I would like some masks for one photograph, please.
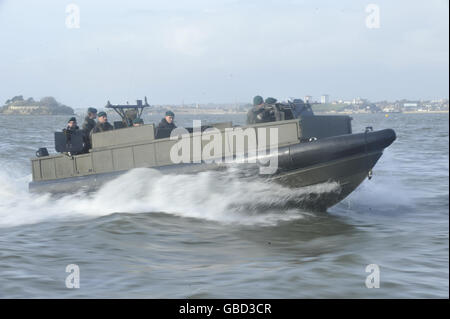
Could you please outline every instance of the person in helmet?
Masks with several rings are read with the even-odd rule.
[[[144,122],[142,118],[135,118],[132,122],[132,126],[135,127],[141,126],[144,125]]]
[[[107,131],[115,129],[113,127],[108,121],[106,112],[99,112],[98,115],[98,121],[95,127],[93,128],[92,133],[104,132]]]
[[[167,111],[164,118],[163,118],[159,124],[156,129],[156,138],[164,138],[169,137],[172,130],[176,128],[176,124],[175,126],[174,121],[175,114],[171,111]]]
[[[175,116],[173,112],[171,111],[167,111],[165,114],[165,116],[161,121],[158,126],[158,130],[159,128],[168,129],[175,129],[176,127],[176,125],[174,123],[174,118]]]
[[[84,152],[88,153],[88,151],[91,147],[90,134],[93,128],[95,127],[96,123],[95,119],[97,118],[97,109],[90,107],[89,107],[87,111],[87,114],[82,125],[82,129],[85,146]]]
[[[84,120],[82,127],[82,129],[86,136],[89,136],[90,131],[94,128],[96,124],[95,120],[97,117],[97,109],[90,107],[89,106],[87,113],[87,115]]]
[[[77,124],[77,121],[75,117],[71,117],[68,122],[66,127],[65,131],[75,132],[75,131],[79,130],[79,128]]]
[[[264,112],[264,101],[262,97],[258,95],[253,98],[253,107],[248,111],[247,116],[247,124],[249,125],[259,123],[261,122],[258,119],[258,115]]]

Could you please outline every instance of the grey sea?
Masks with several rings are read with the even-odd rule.
[[[448,114],[353,114],[353,132],[362,132],[367,125],[377,129],[394,128],[398,138],[385,152],[373,171],[373,179],[367,180],[345,200],[321,214],[285,206],[285,198],[292,190],[278,186],[265,187],[255,181],[243,181],[228,175],[213,173],[190,175],[162,176],[149,169],[137,170],[106,185],[96,193],[80,193],[59,197],[29,194],[27,187],[31,178],[30,159],[39,147],[46,147],[53,153],[53,131],[62,129],[69,118],[60,116],[0,116],[0,298],[449,298],[449,119]],[[178,115],[175,120],[179,126],[191,126],[194,118],[209,122],[231,120],[236,124],[243,124],[246,115]],[[79,288],[67,288],[66,279],[74,274],[69,265],[76,265],[79,270]],[[379,274],[379,288],[371,288],[371,278]],[[160,115],[145,116],[145,122],[159,122]]]

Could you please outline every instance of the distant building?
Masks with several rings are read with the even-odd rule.
[[[353,99],[352,104],[357,105],[364,104],[364,100],[359,97]]]
[[[323,95],[322,95],[320,100],[322,104],[326,104],[329,103],[329,95],[325,94]]]

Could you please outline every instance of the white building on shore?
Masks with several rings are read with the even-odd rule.
[[[320,100],[322,104],[326,104],[329,103],[329,95],[325,94],[323,94],[320,99]]]

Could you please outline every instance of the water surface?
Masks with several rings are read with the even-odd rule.
[[[284,206],[284,200],[297,192],[276,185],[268,187],[256,181],[241,181],[231,174],[205,173],[196,176],[164,176],[151,170],[137,170],[107,185],[94,194],[75,194],[58,198],[28,194],[27,185],[31,178],[30,159],[39,147],[47,147],[53,152],[53,131],[63,128],[68,118],[59,116],[47,117],[0,116],[0,298],[73,298],[310,298],[448,298],[449,166],[448,114],[377,114],[373,115],[353,115],[353,132],[362,132],[367,125],[375,129],[394,128],[398,138],[386,151],[374,169],[373,179],[366,181],[345,200],[324,213],[315,213]],[[65,287],[66,267],[69,263],[80,266],[80,289],[70,289]],[[380,269],[380,289],[366,289],[366,267],[376,263]],[[204,116],[200,118],[209,122],[230,120],[242,125],[246,115]],[[181,115],[176,117],[178,125],[191,125],[193,116]],[[159,115],[145,117],[146,122],[159,122]]]

